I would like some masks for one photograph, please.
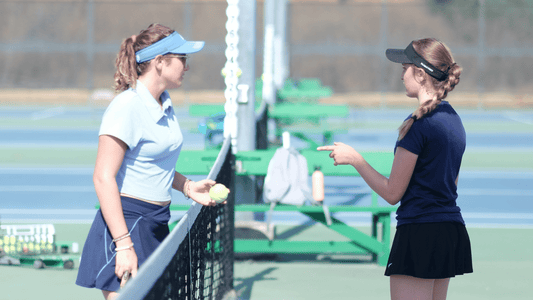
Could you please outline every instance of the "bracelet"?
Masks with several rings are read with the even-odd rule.
[[[124,239],[130,236],[130,235],[129,231],[128,233],[122,236],[112,240],[114,242],[116,242]]]
[[[133,248],[134,244],[133,242],[131,245],[119,248],[115,248],[115,252],[121,251],[123,250],[127,250]]]
[[[190,199],[189,194],[188,188],[188,184],[191,180],[190,179],[186,179],[185,183],[184,184],[183,192],[184,196],[188,199]]]

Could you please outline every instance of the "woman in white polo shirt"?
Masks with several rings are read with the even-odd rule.
[[[168,224],[170,216],[171,188],[176,189],[202,205],[211,206],[217,204],[208,196],[209,188],[216,183],[212,180],[192,181],[174,170],[182,146],[183,138],[167,89],[180,88],[185,72],[189,69],[187,55],[200,51],[205,42],[188,42],[172,29],[158,24],[152,24],[145,30],[124,40],[116,60],[115,89],[120,92],[111,103],[104,114],[99,134],[99,144],[93,179],[100,206],[85,243],[76,283],[81,286],[101,289],[106,299],[115,298],[117,291],[149,256],[169,233]]]

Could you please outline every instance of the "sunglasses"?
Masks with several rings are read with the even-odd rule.
[[[182,62],[185,67],[185,68],[189,68],[189,65],[191,57],[192,56],[180,54],[169,54],[165,56],[172,57],[174,57],[179,58],[181,62]]]

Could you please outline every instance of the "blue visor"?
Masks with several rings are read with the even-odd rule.
[[[171,53],[176,54],[184,54],[195,53],[201,50],[204,46],[206,42],[200,41],[186,41],[178,32],[173,32],[173,33],[157,42],[136,52],[136,59],[137,63],[142,63],[150,60],[154,58],[158,55],[163,55]]]

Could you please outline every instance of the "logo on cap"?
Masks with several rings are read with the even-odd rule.
[[[421,65],[430,71],[433,72],[433,69],[432,69],[426,65],[422,62],[420,62]]]

